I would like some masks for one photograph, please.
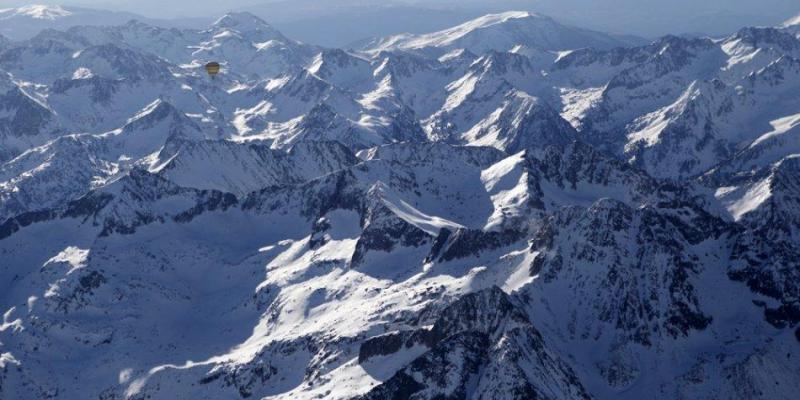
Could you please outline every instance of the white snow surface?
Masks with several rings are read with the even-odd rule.
[[[568,50],[590,46],[609,47],[625,44],[624,40],[612,36],[565,26],[545,16],[525,11],[511,11],[503,13],[492,14],[477,18],[455,27],[432,33],[416,35],[410,34],[401,34],[375,40],[363,48],[368,52],[375,54],[385,51],[401,49],[406,50],[416,50],[435,49],[441,56],[443,50],[465,49],[476,54],[482,53],[488,50],[510,51],[520,45],[524,45],[543,50]]]
[[[800,14],[798,14],[798,15],[787,20],[783,23],[782,22],[781,27],[787,28],[796,26],[800,25]]]
[[[0,20],[17,16],[24,16],[36,19],[53,21],[54,20],[72,15],[72,12],[57,5],[30,5],[12,9],[0,10]]]

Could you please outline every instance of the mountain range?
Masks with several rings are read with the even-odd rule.
[[[36,4],[14,8],[3,8],[0,4],[0,34],[5,35],[13,39],[20,40],[29,39],[45,29],[58,29],[63,30],[74,26],[87,25],[108,25],[123,24],[131,20],[136,20],[159,26],[185,28],[196,26],[206,23],[206,18],[174,18],[168,19],[148,18],[131,12],[113,11],[82,7],[45,5]]]
[[[326,48],[293,40],[251,13],[228,13],[206,28],[161,27],[142,20],[45,30],[25,39],[0,39],[0,372],[0,398],[19,399],[598,399],[794,399],[800,386],[800,96],[800,36],[796,17],[777,27],[747,27],[719,39],[667,36],[650,41],[570,27],[539,13],[507,12],[485,16],[439,32],[397,35],[360,42],[349,49]],[[37,19],[56,18],[63,8],[32,9]],[[214,80],[203,69],[210,60],[222,64]]]

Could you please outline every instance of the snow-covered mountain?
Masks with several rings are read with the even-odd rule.
[[[722,39],[666,37],[648,44],[565,26],[545,16],[511,12],[484,17],[446,31],[381,39],[360,50],[324,49],[294,41],[250,13],[230,13],[205,29],[170,29],[139,22],[50,29],[24,40],[0,43],[0,398],[19,399],[474,399],[627,399],[658,398],[793,399],[800,388],[800,285],[800,97],[800,42],[791,26],[744,28]],[[213,80],[201,68],[209,60],[221,62],[223,72]],[[67,7],[42,9],[42,17],[59,19]]]
[[[790,31],[797,31],[800,27],[800,14],[798,14],[798,15],[785,21],[780,27]]]
[[[414,50],[431,53],[444,52],[455,49],[465,49],[477,54],[491,50],[508,51],[519,45],[524,45],[545,50],[569,50],[587,47],[609,48],[633,44],[640,40],[635,38],[621,37],[565,26],[548,17],[528,12],[509,12],[498,14],[488,15],[440,32],[419,35],[405,34],[376,39],[364,44],[363,49],[370,52],[377,52],[389,50]]]
[[[191,21],[171,20],[159,20],[149,19],[133,13],[111,11],[80,7],[52,5],[33,4],[16,8],[0,8],[0,33],[16,40],[23,40],[34,36],[44,29],[58,29],[63,30],[75,26],[92,25],[96,26],[105,25],[120,25],[132,20],[144,21],[164,26],[176,26],[189,24]]]

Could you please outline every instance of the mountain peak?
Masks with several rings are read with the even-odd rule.
[[[550,19],[549,17],[526,11],[508,11],[503,13],[490,14],[480,17],[459,26],[460,27],[483,27],[506,22],[511,20],[532,18],[539,19]],[[459,28],[457,27],[452,29]]]
[[[738,31],[730,40],[740,40],[743,42],[755,47],[761,47],[778,46],[783,49],[790,51],[796,48],[800,47],[800,44],[792,34],[775,28],[767,27],[746,27]]]
[[[523,72],[532,72],[532,67],[530,63],[530,59],[523,55],[511,52],[501,52],[492,50],[477,59],[471,64],[470,69],[478,70],[487,73],[493,72],[498,75],[503,75],[512,70]]]
[[[503,13],[486,15],[442,31],[420,36],[411,42],[409,47],[414,48],[434,46],[440,47],[452,44],[461,39],[474,34],[479,31],[490,29],[499,29],[504,30],[503,26],[512,23],[525,23],[529,22],[520,20],[536,20],[547,21],[555,23],[552,19],[528,12],[516,11],[511,11]],[[517,30],[509,27],[511,31]]]
[[[795,16],[786,21],[782,24],[781,23],[781,27],[785,28],[797,26],[800,26],[800,14],[799,14]]]
[[[163,98],[159,98],[149,104],[137,114],[128,120],[127,125],[129,125],[148,120],[151,121],[160,121],[166,119],[191,121],[172,104]]]
[[[213,27],[218,28],[223,28],[235,30],[242,32],[246,32],[262,30],[272,30],[273,28],[262,19],[248,12],[230,12],[221,17],[214,22]]]
[[[262,50],[270,47],[266,45],[275,41],[283,43],[290,43],[292,41],[262,19],[255,15],[248,12],[229,12],[215,21],[210,30],[214,35],[214,41],[224,41],[233,40],[233,42],[242,42],[249,46],[249,43],[254,43],[257,49]]]
[[[630,40],[623,39],[612,35],[566,26],[549,17],[528,12],[513,11],[497,14],[489,14],[448,29],[420,35],[404,34],[379,39],[367,44],[365,51],[379,53],[384,50],[424,50],[438,55],[457,49],[465,49],[476,54],[481,54],[490,50],[508,51],[520,45],[546,50],[566,50],[590,47],[606,49],[630,44]]]
[[[776,182],[779,183],[784,184],[784,186],[797,186],[795,185],[785,185],[786,181],[797,182],[800,171],[800,154],[793,154],[779,161],[773,168],[773,174],[777,177]]]
[[[0,19],[5,19],[2,17],[21,16],[28,17],[33,19],[54,21],[55,20],[73,15],[72,12],[58,5],[29,5],[14,9],[6,10],[7,14],[0,11]]]

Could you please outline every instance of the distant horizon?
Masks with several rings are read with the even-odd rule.
[[[167,4],[154,0],[56,0],[26,1],[4,1],[0,9],[36,4],[75,7],[134,13],[147,18],[170,20],[197,19],[212,20],[230,11],[250,11],[279,28],[295,24],[299,33],[314,28],[320,20],[327,20],[331,24],[339,23],[335,31],[358,30],[348,20],[354,17],[347,12],[356,11],[385,18],[392,18],[391,12],[380,13],[381,9],[397,6],[415,8],[423,11],[415,15],[396,15],[397,21],[388,21],[387,31],[393,25],[408,26],[407,32],[417,33],[443,28],[487,13],[516,10],[531,11],[550,16],[563,23],[587,29],[652,38],[669,34],[721,35],[745,26],[773,26],[800,14],[800,4],[795,0],[765,0],[756,5],[746,0],[715,0],[701,4],[688,0],[676,0],[667,4],[659,0],[504,0],[489,3],[471,0],[460,1],[448,0],[419,1],[415,0],[398,0],[377,2],[362,0],[342,0],[321,2],[311,0],[289,1],[281,0],[236,0],[222,4],[216,1],[200,0],[189,2],[185,0],[172,1]],[[273,10],[269,8],[271,3],[284,3]]]

